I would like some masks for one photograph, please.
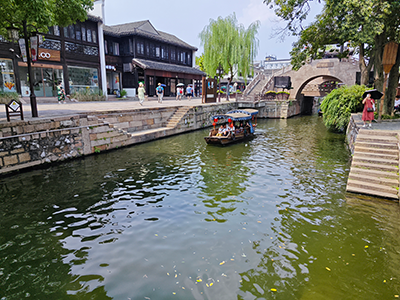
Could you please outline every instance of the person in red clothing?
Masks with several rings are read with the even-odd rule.
[[[375,104],[374,99],[371,98],[371,94],[367,94],[366,98],[364,98],[362,102],[364,105],[364,107],[362,115],[362,119],[364,123],[363,127],[367,127],[366,122],[369,121],[369,127],[373,127],[371,123],[374,118],[374,116]]]

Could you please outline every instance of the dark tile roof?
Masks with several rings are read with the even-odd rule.
[[[151,60],[137,59],[133,59],[132,62],[136,65],[144,69],[158,70],[170,72],[183,73],[197,75],[206,76],[206,74],[202,71],[198,69],[190,67],[160,62],[150,61]]]
[[[103,23],[102,18],[100,18],[100,17],[89,14],[87,16],[89,21],[98,22]]]
[[[146,21],[141,21],[123,24],[110,26],[106,25],[103,27],[105,35],[116,37],[120,37],[132,35],[140,36],[145,37],[159,41],[183,47],[194,50],[199,50],[195,47],[190,45],[173,35],[155,29],[148,20],[144,20]],[[148,31],[143,30],[138,28],[147,23],[153,27],[155,32],[154,34]]]

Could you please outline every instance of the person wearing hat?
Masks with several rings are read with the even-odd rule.
[[[162,103],[164,91],[163,86],[162,88],[161,83],[158,83],[158,88],[157,86],[156,91],[158,98],[158,102],[161,103]]]
[[[142,82],[140,82],[139,85],[138,92],[138,96],[140,105],[144,105],[143,104],[145,97],[145,91],[144,86]]]

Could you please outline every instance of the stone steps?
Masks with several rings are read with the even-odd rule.
[[[167,120],[166,125],[167,128],[175,128],[190,109],[190,107],[179,107],[171,117]]]
[[[361,129],[356,139],[353,158],[346,189],[350,192],[365,194],[392,199],[399,199],[399,149],[397,132]]]

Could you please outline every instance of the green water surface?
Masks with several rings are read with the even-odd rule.
[[[21,299],[295,299],[307,300],[328,299],[396,299],[400,293],[400,231],[399,203],[345,194],[345,188],[350,164],[344,136],[327,132],[319,117],[303,117],[286,120],[260,120],[256,131],[257,136],[251,141],[226,147],[207,146],[203,139],[209,130],[202,130],[72,161],[42,169],[0,178],[0,300]]]

